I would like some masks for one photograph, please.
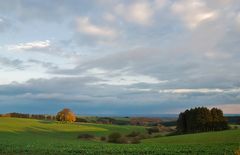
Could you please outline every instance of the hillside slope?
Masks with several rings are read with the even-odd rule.
[[[122,126],[98,124],[82,124],[74,123],[72,124],[64,123],[43,121],[30,119],[8,118],[0,118],[0,155],[9,154],[13,155],[16,154],[33,155],[52,154],[56,155],[75,154],[80,154],[93,155],[97,154],[104,155],[106,154],[111,155],[125,154],[126,155],[142,155],[146,154],[151,155],[162,155],[160,154],[168,155],[201,154],[205,155],[206,154],[216,155],[227,154],[231,155],[239,146],[240,139],[239,141],[240,130],[234,130],[219,132],[206,133],[175,136],[149,139],[145,140],[140,144],[112,144],[104,142],[83,140],[76,139],[79,133],[90,133],[96,135],[96,136],[107,135],[112,132],[116,132],[127,133],[133,131],[138,131],[143,132],[145,131],[144,127],[136,126]]]
[[[172,144],[200,144],[219,143],[240,143],[240,131],[239,129],[237,130],[231,130],[221,131],[211,132],[201,133],[189,134],[172,136],[156,138],[147,139],[142,142],[147,143],[153,143]]]

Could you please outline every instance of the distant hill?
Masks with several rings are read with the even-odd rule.
[[[229,124],[240,124],[240,116],[226,116],[227,120]]]

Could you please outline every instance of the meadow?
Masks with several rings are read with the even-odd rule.
[[[202,133],[173,136],[166,136],[142,140],[141,144],[114,144],[98,141],[81,140],[76,137],[81,133],[88,133],[93,134],[96,136],[100,136],[107,135],[113,132],[120,132],[125,134],[134,131],[145,132],[145,128],[140,126],[111,125],[84,123],[63,123],[52,121],[47,121],[31,119],[11,118],[0,118],[0,154],[33,154],[37,155],[48,154],[87,154],[91,155],[98,154],[137,154],[135,155],[144,154],[148,155],[153,154],[157,155],[161,154],[214,154],[218,155],[225,154],[229,155],[234,154],[234,151],[240,147],[240,129],[215,132]]]

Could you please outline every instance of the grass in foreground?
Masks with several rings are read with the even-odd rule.
[[[194,134],[157,138],[144,140],[142,144],[112,144],[101,142],[79,140],[76,136],[80,133],[90,133],[97,136],[106,135],[112,132],[128,133],[132,131],[136,131],[144,132],[145,130],[143,127],[131,126],[103,125],[97,124],[64,124],[56,122],[49,122],[37,120],[10,118],[0,118],[0,154],[42,154],[92,154],[92,155],[99,154],[143,154],[214,154],[218,155],[225,154],[233,154],[235,150],[239,147],[240,137],[240,130],[233,130],[218,132]]]

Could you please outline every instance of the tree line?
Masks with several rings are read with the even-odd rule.
[[[96,119],[89,120],[81,117],[77,117],[70,109],[66,108],[64,108],[55,115],[34,114],[27,114],[14,112],[12,113],[0,114],[0,117],[6,117],[23,118],[35,119],[44,120],[49,120],[67,122],[79,122],[90,123],[107,124],[111,124],[126,125],[130,125],[130,123],[129,121],[121,120],[115,120],[114,118],[108,117],[96,117]]]
[[[14,113],[0,114],[0,117],[7,117],[22,118],[28,118],[33,119],[48,120],[56,120],[56,116],[51,115],[37,114],[28,114],[20,113],[12,112]]]
[[[223,113],[221,109],[214,108],[210,109],[209,109],[205,107],[199,107],[192,109],[188,110],[188,109],[184,112],[180,113],[177,122],[177,132],[180,133],[190,133],[199,132],[212,131],[216,131],[228,129],[228,124],[226,119],[223,115]]]

